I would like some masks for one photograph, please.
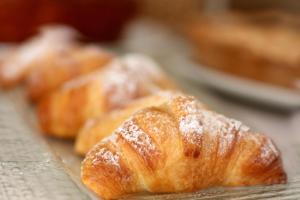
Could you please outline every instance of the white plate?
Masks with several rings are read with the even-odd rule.
[[[244,79],[234,76],[206,67],[194,62],[190,59],[180,56],[174,56],[166,61],[172,70],[184,77],[199,83],[204,84],[208,86],[216,89],[220,91],[225,92],[232,95],[260,103],[285,109],[295,109],[300,108],[300,92],[298,92],[278,87],[269,85],[254,81]]]

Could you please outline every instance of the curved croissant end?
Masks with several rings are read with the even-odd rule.
[[[240,122],[223,116],[207,109],[192,97],[182,96],[177,96],[161,106],[143,109],[124,122],[113,134],[96,145],[87,155],[82,164],[82,179],[84,183],[101,197],[112,199],[120,197],[127,194],[146,191],[158,193],[192,191],[215,186],[244,186],[251,185],[285,183],[287,178],[282,166],[280,153],[270,139],[261,134],[251,132],[248,128]]]

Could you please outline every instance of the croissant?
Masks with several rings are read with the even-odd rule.
[[[105,114],[95,118],[89,119],[80,130],[76,138],[75,149],[76,152],[81,155],[85,155],[94,145],[100,141],[105,137],[109,136],[119,125],[128,118],[135,112],[141,109],[152,106],[156,106],[166,102],[169,96],[179,93],[174,91],[163,91],[152,95],[138,99],[130,103],[122,109],[116,110],[112,112]]]
[[[46,57],[40,60],[34,64],[41,67],[35,67],[29,74],[27,80],[27,91],[28,95],[31,100],[35,101],[39,99],[46,94],[55,89],[63,83],[71,79],[80,75],[85,74],[99,68],[103,66],[111,60],[112,54],[105,51],[96,46],[90,45],[85,46],[76,46],[58,51],[52,52],[45,56]]]
[[[80,128],[86,120],[123,107],[127,104],[134,100],[154,93],[160,90],[175,88],[174,84],[168,79],[151,59],[140,55],[133,54],[114,60],[102,69],[70,81],[64,84],[57,90],[41,100],[37,110],[40,124],[44,132],[54,136],[65,138],[74,138]]]
[[[178,95],[159,106],[146,108],[137,112],[128,119],[110,136],[104,139],[90,150],[82,164],[81,171],[82,179],[85,185],[101,197],[109,199],[115,199],[127,194],[143,192],[162,193],[193,191],[214,186],[242,186],[285,183],[287,178],[283,168],[280,153],[271,140],[262,134],[253,132],[240,122],[216,113],[208,109],[193,97]]]
[[[10,50],[4,59],[2,60],[0,70],[0,85],[5,88],[7,88],[15,86],[21,82],[24,81],[29,72],[34,68],[39,66],[34,63],[49,53],[53,52],[67,48],[74,43],[74,32],[70,29],[65,27],[59,26],[55,27],[49,27],[42,29],[41,33],[25,42],[21,45]]]

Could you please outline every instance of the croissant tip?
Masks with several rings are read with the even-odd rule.
[[[281,178],[279,182],[279,184],[286,184],[288,181],[288,176],[287,175],[283,170]]]

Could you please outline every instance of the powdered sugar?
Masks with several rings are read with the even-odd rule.
[[[112,143],[114,145],[116,145],[118,136],[115,131],[114,133],[113,133],[109,136],[101,140],[103,141],[100,142],[105,143],[109,142]]]
[[[193,139],[192,134],[196,134],[201,135],[205,133],[211,135],[211,136],[219,139],[219,152],[224,154],[233,141],[237,132],[245,132],[250,129],[244,125],[239,121],[225,117],[225,116],[218,114],[206,109],[199,103],[194,98],[183,103],[181,108],[184,113],[180,120],[179,125],[180,132],[184,135],[189,142],[194,143]]]
[[[267,138],[266,141],[261,147],[260,161],[264,163],[266,165],[274,159],[274,155],[276,158],[279,154],[278,150],[276,148],[270,139]]]
[[[104,91],[107,95],[109,103],[113,107],[119,107],[120,105],[128,103],[129,100],[133,98],[137,95],[138,87],[138,79],[134,76],[138,75],[133,73],[135,72],[122,67],[123,66],[120,62],[116,60],[112,64],[108,66],[107,70],[104,72],[103,77],[103,87]]]
[[[241,131],[249,130],[249,128],[248,128],[241,123],[241,122],[234,119],[228,118],[222,115],[206,110],[204,110],[202,111],[203,119],[205,122],[207,131],[212,134],[216,134],[221,133],[221,134],[234,132]]]
[[[251,134],[249,138],[251,140],[255,143],[255,145],[259,147],[259,154],[257,158],[258,159],[257,163],[259,163],[265,166],[266,166],[271,163],[274,159],[275,158],[279,156],[279,152],[270,139],[258,134]]]
[[[150,65],[150,60],[145,58],[141,56],[132,55],[128,55],[123,58],[116,59],[102,69],[95,71],[94,72],[67,82],[62,88],[67,90],[79,87],[89,82],[95,81],[99,81],[99,87],[103,86],[102,87],[103,94],[107,99],[108,106],[112,109],[116,109],[122,107],[126,105],[133,100],[138,98],[144,96],[155,93],[160,91],[160,87],[154,81],[162,75],[156,64]]]
[[[191,114],[197,114],[199,111],[199,107],[197,102],[195,101],[197,100],[193,100],[189,102],[183,105],[185,106],[183,107],[184,111],[190,115]]]
[[[203,134],[203,125],[202,125],[200,120],[198,116],[196,115],[187,115],[187,116],[182,118],[180,121],[179,128],[182,133],[186,135],[190,133]]]
[[[103,163],[111,165],[119,168],[120,167],[119,160],[120,159],[118,153],[114,154],[112,152],[105,148],[101,148],[95,155],[95,157],[92,162],[93,165],[97,165],[100,163],[98,162],[103,162]]]
[[[239,130],[241,132],[246,132],[250,130],[250,129],[249,127],[245,125],[241,122],[237,120],[231,119],[231,123],[233,124],[235,130]]]
[[[108,98],[108,102],[111,107],[118,107],[122,106],[126,104],[131,100],[141,95],[153,93],[159,90],[159,88],[154,82],[155,79],[161,77],[161,72],[156,64],[150,59],[146,57],[138,55],[128,55],[118,59],[116,59],[107,66],[103,73],[103,88],[105,93]]]
[[[2,71],[4,77],[8,78],[13,77],[21,73],[29,67],[35,61],[36,61],[49,52],[54,52],[61,49],[66,48],[70,43],[70,41],[74,38],[70,31],[66,28],[60,27],[53,27],[51,28],[47,28],[42,31],[42,33],[23,44],[20,48],[17,49],[13,56],[6,60],[6,62],[2,65],[6,67]]]
[[[147,133],[146,133],[137,126],[134,122],[132,118],[131,118],[126,121],[125,121],[121,127],[117,129],[116,133],[121,135],[139,154],[144,156],[151,152],[155,151],[155,146],[152,141],[152,140]]]

